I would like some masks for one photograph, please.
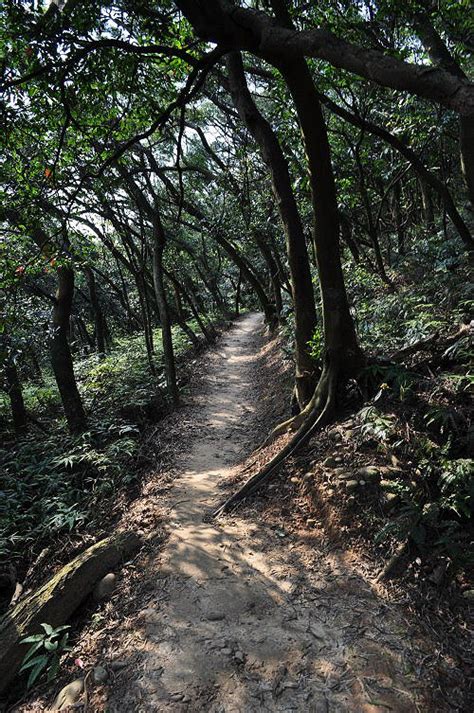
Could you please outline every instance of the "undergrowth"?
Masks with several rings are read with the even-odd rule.
[[[143,336],[117,337],[112,350],[100,359],[95,353],[76,360],[75,370],[80,391],[88,416],[88,430],[78,436],[69,435],[60,405],[59,393],[51,373],[44,371],[42,383],[26,382],[24,394],[27,411],[34,419],[25,435],[17,438],[8,427],[4,427],[0,452],[0,560],[14,565],[23,575],[42,549],[66,538],[102,528],[104,508],[109,518],[114,509],[114,498],[119,490],[132,487],[141,473],[136,463],[143,432],[150,423],[159,419],[168,410],[159,330],[154,331],[155,354],[153,360],[154,374],[147,360]],[[179,327],[173,327],[173,339],[177,361],[183,361],[192,351],[192,345]],[[0,422],[7,424],[8,406],[4,398],[0,403]]]

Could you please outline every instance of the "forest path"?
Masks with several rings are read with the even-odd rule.
[[[197,394],[197,430],[180,455],[181,473],[170,490],[169,536],[162,551],[152,561],[155,583],[150,603],[124,631],[120,659],[126,646],[130,659],[120,672],[108,697],[107,711],[203,711],[210,712],[293,711],[379,713],[429,710],[418,706],[420,683],[409,669],[407,625],[399,611],[378,598],[341,551],[319,549],[306,538],[300,541],[240,513],[213,523],[204,522],[203,516],[223,498],[216,486],[231,476],[239,462],[239,452],[252,442],[252,414],[258,409],[254,394],[259,379],[257,357],[264,343],[262,316],[253,313],[239,320],[224,337],[211,363],[203,394]],[[272,389],[270,373],[265,388]]]

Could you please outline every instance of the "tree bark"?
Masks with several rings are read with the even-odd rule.
[[[294,30],[264,13],[247,7],[238,7],[228,0],[176,0],[176,4],[191,23],[201,38],[218,43],[230,49],[246,50],[269,61],[276,66],[279,62],[306,57],[313,57],[325,60],[334,66],[359,75],[382,86],[405,91],[441,104],[466,116],[474,116],[474,84],[442,68],[436,68],[405,62],[389,55],[380,50],[362,47],[340,38],[327,29]]]
[[[308,343],[313,336],[316,328],[316,313],[311,275],[305,237],[291,183],[288,165],[278,140],[271,126],[258,110],[248,89],[240,53],[235,52],[228,55],[226,59],[230,89],[234,103],[242,120],[252,135],[260,150],[263,159],[271,174],[272,184],[281,220],[285,231],[288,259],[290,269],[295,321],[295,342],[296,388],[299,405],[302,409],[312,397],[317,377],[315,364],[309,352]]]
[[[156,206],[153,227],[153,279],[155,292],[160,318],[162,337],[163,353],[165,374],[168,394],[174,407],[179,404],[179,396],[176,373],[176,369],[170,318],[164,281],[163,262],[163,255],[166,242],[166,238],[158,211]]]
[[[93,271],[89,266],[85,270],[86,278],[88,283],[90,300],[92,308],[95,330],[95,339],[97,351],[99,356],[103,356],[106,350],[105,335],[105,320],[103,312],[97,292],[95,276]]]
[[[53,332],[50,344],[51,363],[60,394],[65,414],[71,433],[78,433],[86,429],[86,418],[74,373],[73,361],[68,339],[74,289],[74,270],[68,266],[62,266],[57,269],[58,285],[56,295],[56,302],[53,308],[52,320]]]
[[[21,384],[16,365],[12,357],[7,354],[4,368],[5,372],[6,386],[7,391],[10,402],[13,423],[16,434],[20,434],[26,430],[28,418],[24,402]]]

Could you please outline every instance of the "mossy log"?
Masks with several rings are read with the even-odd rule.
[[[92,590],[97,581],[126,558],[138,551],[142,543],[141,539],[133,532],[123,532],[100,541],[86,550],[65,566],[37,590],[21,601],[4,615],[0,620],[0,694],[8,687],[14,678],[29,646],[19,643],[23,638],[41,632],[40,624],[44,622],[56,627],[65,623]]]

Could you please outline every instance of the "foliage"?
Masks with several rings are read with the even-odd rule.
[[[65,625],[54,628],[50,625],[46,623],[41,623],[44,633],[33,635],[22,639],[20,643],[31,645],[23,660],[20,670],[20,672],[29,671],[27,683],[27,688],[31,687],[41,675],[45,674],[48,682],[52,681],[56,676],[59,669],[61,656],[66,652],[71,650],[68,641],[70,626]]]

